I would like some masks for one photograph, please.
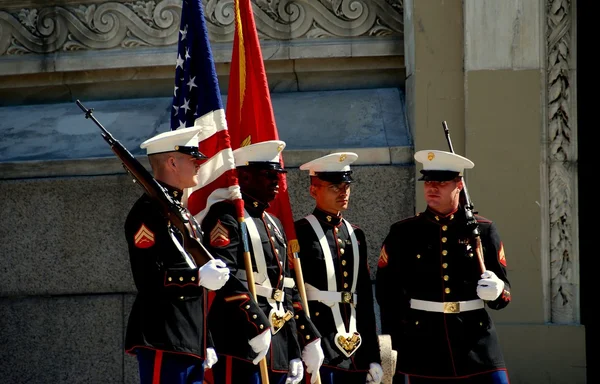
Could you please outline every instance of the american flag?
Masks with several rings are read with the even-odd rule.
[[[200,151],[209,158],[200,166],[198,186],[186,191],[183,202],[200,223],[213,203],[224,200],[234,201],[243,218],[243,203],[235,172],[235,164],[232,152],[222,100],[211,49],[201,0],[183,0],[175,73],[175,82],[171,114],[171,130],[194,126],[202,127],[199,146]]]

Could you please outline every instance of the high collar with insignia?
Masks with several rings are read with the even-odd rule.
[[[270,206],[268,203],[264,203],[247,194],[242,191],[242,196],[245,204],[245,208],[251,216],[257,217],[261,216],[264,211]]]
[[[425,211],[421,213],[424,217],[432,221],[446,224],[456,222],[460,215],[458,209],[444,215],[439,213],[435,211],[428,206]]]
[[[180,202],[181,202],[183,191],[177,188],[171,186],[163,182],[158,181],[160,184],[167,189],[169,196]]]
[[[342,215],[337,216],[327,212],[323,211],[318,208],[314,208],[313,214],[319,221],[332,226],[337,226],[341,224],[342,219]]]

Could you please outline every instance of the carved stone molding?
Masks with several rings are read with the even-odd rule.
[[[546,17],[547,57],[546,79],[547,93],[547,119],[546,136],[548,141],[547,162],[549,196],[549,213],[550,293],[550,322],[555,323],[579,323],[579,283],[577,236],[577,194],[576,185],[577,177],[576,120],[574,114],[575,81],[571,70],[574,66],[574,22],[575,18],[574,5],[571,0],[548,0]]]
[[[20,8],[15,7],[16,0],[8,10],[0,10],[0,55],[45,54],[64,51],[99,50],[118,48],[161,47],[176,45],[180,21],[181,0],[115,2],[62,1],[60,5]],[[256,24],[260,37],[265,40],[323,39],[357,37],[401,36],[403,29],[402,1],[394,0],[253,0]],[[233,0],[203,0],[210,37],[213,42],[230,42],[233,38]]]

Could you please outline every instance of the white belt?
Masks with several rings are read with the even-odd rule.
[[[309,284],[305,284],[306,288],[307,299],[313,301],[319,301],[331,306],[335,303],[341,303],[357,305],[357,294],[353,294],[348,291],[336,292],[338,291],[321,291],[314,287]]]
[[[293,278],[288,277],[284,277],[283,282],[283,287],[286,288],[292,288],[296,286],[295,281]],[[247,270],[239,269],[235,275],[238,279],[245,282],[247,278],[246,271]],[[257,274],[256,272],[254,273],[255,277],[255,283]],[[258,283],[255,284],[259,285]]]
[[[255,284],[256,293],[257,295],[272,299],[279,302],[283,302],[284,296],[285,296],[284,291],[264,286],[260,284]],[[248,287],[246,279],[246,270],[237,270],[236,277],[241,280],[244,286]],[[283,287],[286,288],[293,288],[295,285],[295,281],[291,278],[285,277]]]
[[[410,299],[410,307],[413,309],[427,311],[431,312],[448,313],[457,313],[470,311],[484,308],[484,304],[483,300],[479,299],[472,300],[468,301],[454,302],[439,302],[427,301],[415,299]]]
[[[283,302],[284,296],[285,296],[283,291],[281,290],[265,287],[261,285],[255,284],[255,290],[257,295],[260,296],[275,300],[275,301],[279,302]],[[248,287],[246,280],[241,282],[245,285],[244,286]]]

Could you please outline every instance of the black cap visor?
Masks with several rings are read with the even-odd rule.
[[[460,175],[460,172],[450,171],[432,170],[424,171],[426,170],[421,170],[422,177],[417,180],[422,181],[449,181],[454,179]]]
[[[353,171],[345,171],[343,172],[315,172],[315,176],[321,180],[329,182],[333,184],[346,183],[352,183],[353,179],[351,175]]]
[[[199,151],[199,148],[194,146],[177,146],[176,151],[182,153],[192,156],[199,160],[206,159],[209,157],[207,157]]]
[[[238,166],[238,168],[246,167],[263,170],[273,170],[282,173],[287,173],[287,170],[286,170],[282,168],[280,163],[274,162],[248,162],[248,164],[244,166]]]

